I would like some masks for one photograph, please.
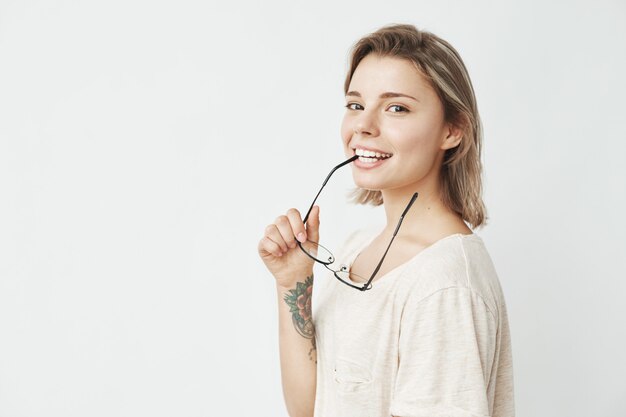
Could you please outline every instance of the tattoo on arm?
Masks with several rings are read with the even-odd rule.
[[[313,284],[313,275],[307,277],[304,282],[298,282],[295,289],[290,290],[284,295],[284,300],[291,309],[293,323],[295,328],[298,333],[305,338],[312,340],[312,347],[308,354],[310,359],[317,363],[317,360],[313,357],[313,353],[316,349],[315,329],[312,320],[312,308],[311,308]]]

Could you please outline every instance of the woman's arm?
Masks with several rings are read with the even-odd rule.
[[[293,288],[287,288],[277,285],[277,289],[279,316],[279,336],[280,358],[283,393],[288,413],[292,417],[313,417],[316,388],[316,371],[317,355],[315,337],[315,332],[311,318],[311,309],[313,282],[313,273],[300,280]]]
[[[276,280],[279,315],[279,340],[281,371],[283,392],[288,412],[291,417],[313,417],[316,386],[316,364],[315,333],[311,316],[311,307],[313,284],[313,272],[314,260],[299,247],[296,242],[319,242],[319,206],[313,206],[307,220],[306,229],[298,210],[294,208],[289,209],[286,215],[279,216],[274,223],[266,227],[264,236],[258,244],[259,255]]]

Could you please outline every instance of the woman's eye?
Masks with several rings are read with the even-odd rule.
[[[388,108],[390,109],[395,109],[393,108],[397,109],[392,111],[393,112],[408,112],[408,111],[405,107],[398,105],[393,105]]]
[[[357,108],[352,107],[355,106],[362,107],[357,103],[348,103],[345,107],[351,110],[360,110]]]

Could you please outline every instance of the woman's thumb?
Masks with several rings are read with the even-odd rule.
[[[306,227],[307,240],[315,242],[319,242],[319,226],[320,222],[319,215],[320,210],[319,206],[314,206],[307,220]]]

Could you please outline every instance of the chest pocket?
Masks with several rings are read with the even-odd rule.
[[[371,372],[364,366],[347,360],[337,359],[335,363],[334,372],[334,379],[337,396],[338,417],[377,417],[377,411],[372,409],[374,390],[374,383]]]

